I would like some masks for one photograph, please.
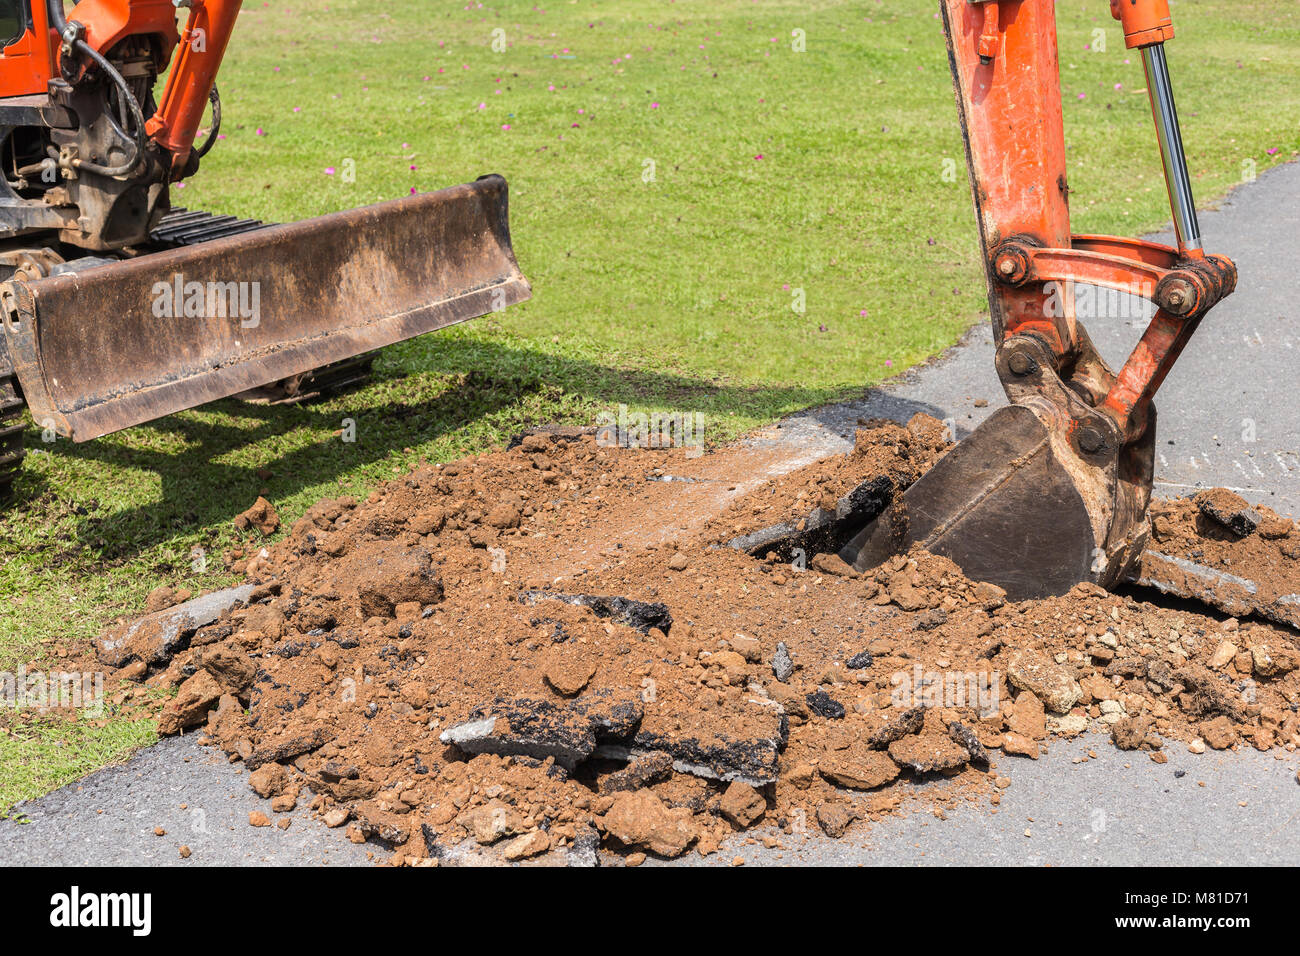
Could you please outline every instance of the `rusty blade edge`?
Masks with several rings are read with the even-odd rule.
[[[38,394],[26,396],[36,421],[49,417],[75,442],[83,442],[169,414],[217,400],[350,357],[453,325],[492,312],[494,291],[504,289],[506,307],[530,299],[531,291],[526,280],[517,279],[374,322],[363,329],[344,329],[267,350],[266,354],[249,358],[243,355],[220,368],[217,378],[203,373],[152,385],[79,408],[61,411]]]

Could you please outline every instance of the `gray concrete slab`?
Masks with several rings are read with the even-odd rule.
[[[1195,756],[1171,747],[1167,765],[1115,751],[1097,737],[1098,760],[1073,764],[1084,743],[1056,743],[1044,760],[1016,760],[1014,781],[996,815],[985,805],[954,811],[946,822],[918,814],[880,824],[864,836],[835,842],[816,835],[786,843],[787,850],[760,852],[740,841],[709,862],[727,862],[738,853],[755,864],[1174,864],[1295,864],[1300,861],[1300,799],[1294,754],[1282,760],[1252,752]],[[1206,245],[1237,260],[1240,288],[1207,319],[1160,393],[1159,493],[1171,496],[1221,484],[1294,517],[1300,512],[1300,409],[1296,362],[1300,340],[1293,303],[1300,302],[1300,163],[1274,169],[1201,216]],[[117,768],[109,768],[21,808],[30,823],[0,822],[0,858],[14,864],[180,864],[177,848],[183,842],[194,850],[188,864],[365,864],[368,850],[307,819],[301,809],[289,831],[250,828],[247,812],[266,807],[247,787],[238,768],[216,760],[187,739],[164,741]],[[961,436],[1005,401],[992,369],[992,336],[980,327],[955,348],[858,402],[810,410],[783,423],[779,440],[815,444],[829,453],[846,446],[860,417],[905,419],[918,410],[953,420]],[[1145,324],[1132,314],[1088,322],[1091,336],[1107,359],[1118,365]],[[156,825],[168,830],[166,838],[152,835]]]

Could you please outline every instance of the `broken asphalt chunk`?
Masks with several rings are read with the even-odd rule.
[[[246,584],[242,586],[220,590],[144,616],[130,623],[108,630],[97,642],[97,653],[100,661],[109,667],[120,667],[137,659],[152,667],[163,666],[178,652],[185,649],[198,629],[217,620],[225,611],[250,598],[254,585]]]
[[[543,760],[549,758],[568,771],[592,755],[600,739],[623,739],[632,733],[641,720],[643,712],[639,696],[632,692],[620,694],[604,690],[590,694],[570,703],[557,704],[547,700],[524,698],[497,701],[475,710],[468,720],[443,732],[438,739],[468,754],[490,753],[500,756],[523,756]]]
[[[665,634],[669,633],[672,623],[672,616],[667,606],[661,603],[642,602],[617,596],[608,596],[568,594],[538,590],[530,590],[522,593],[519,598],[522,603],[531,605],[543,600],[557,600],[571,605],[588,607],[600,618],[609,619],[647,634],[653,628],[657,628]]]

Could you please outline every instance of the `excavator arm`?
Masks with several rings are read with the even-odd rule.
[[[1174,35],[1167,0],[1111,0],[1111,12],[1121,22],[1126,44],[1141,54],[1177,240],[1176,248],[1137,239],[1071,233],[1054,0],[941,0],[957,104],[964,139],[989,292],[997,374],[1011,404],[993,415],[840,553],[861,570],[914,543],[952,558],[970,577],[1001,584],[1014,599],[1061,593],[1083,580],[1111,586],[1128,575],[1146,539],[1155,429],[1154,395],[1204,315],[1235,288],[1236,268],[1229,259],[1203,252],[1163,46]],[[1139,342],[1117,373],[1096,353],[1078,313],[1075,291],[1088,285],[1149,299],[1157,308]]]

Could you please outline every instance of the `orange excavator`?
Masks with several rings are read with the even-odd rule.
[[[1236,266],[1225,257],[1204,253],[1163,45],[1175,36],[1167,0],[1110,0],[1111,13],[1121,24],[1127,46],[1141,55],[1178,245],[1071,232],[1054,0],[941,0],[989,292],[997,373],[1009,400],[841,549],[841,558],[862,571],[914,544],[951,558],[972,578],[1000,584],[1014,600],[1059,594],[1084,581],[1110,587],[1129,577],[1148,537],[1156,420],[1152,399],[1205,314],[1236,287]],[[1087,286],[1136,295],[1152,301],[1157,308],[1138,344],[1116,373],[1097,354],[1081,321],[1075,292]]]
[[[62,0],[0,0],[0,421],[0,499],[9,491],[23,454],[20,415],[25,404],[40,427],[80,442],[206,402],[260,388],[286,397],[354,382],[374,349],[523,301],[531,293],[510,246],[506,182],[500,177],[280,226],[171,206],[170,187],[194,173],[217,140],[222,110],[216,77],[240,10],[240,0],[82,0],[68,10]],[[210,105],[212,117],[207,135],[195,143]]]

